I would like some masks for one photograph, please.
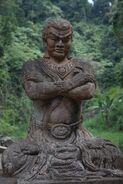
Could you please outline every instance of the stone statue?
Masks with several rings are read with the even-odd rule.
[[[123,158],[119,149],[109,141],[93,137],[87,130],[83,128],[81,124],[82,120],[82,104],[83,100],[87,100],[93,97],[96,87],[96,81],[91,65],[82,60],[73,58],[69,56],[69,52],[72,40],[72,33],[73,33],[71,24],[65,20],[62,19],[58,20],[54,20],[48,21],[43,31],[43,39],[46,50],[43,58],[38,59],[34,61],[29,61],[24,64],[23,69],[23,86],[27,95],[33,102],[33,112],[31,117],[29,130],[27,138],[17,143],[12,144],[3,154],[2,161],[3,171],[5,175],[18,177],[18,184],[36,183],[37,184],[44,181],[47,183],[62,181],[86,181],[90,179],[102,179],[106,177],[123,177],[123,173],[118,163],[118,159]]]

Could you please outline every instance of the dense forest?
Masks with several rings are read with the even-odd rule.
[[[44,51],[41,32],[46,20],[50,18],[64,18],[68,20],[72,23],[74,29],[73,44],[71,51],[72,55],[89,61],[93,66],[95,70],[98,83],[97,88],[97,93],[93,99],[85,103],[84,109],[85,117],[84,123],[95,135],[98,132],[104,132],[103,138],[117,137],[113,141],[117,143],[123,150],[123,104],[123,43],[123,4],[122,0],[93,0],[93,4],[88,2],[87,0],[68,0],[70,1],[62,0],[0,0],[0,80],[0,135],[10,135],[17,138],[25,136],[25,131],[28,125],[29,119],[29,115],[31,111],[31,103],[25,94],[21,84],[21,69],[24,62],[30,59],[33,59],[42,56]],[[106,135],[106,131],[108,131],[108,136]]]

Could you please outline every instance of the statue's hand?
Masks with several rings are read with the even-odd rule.
[[[23,143],[21,146],[20,144],[21,150],[23,153],[23,154],[32,155],[36,155],[40,152],[39,151],[38,145],[37,145],[33,143],[31,144],[32,143],[23,142]]]
[[[54,85],[58,88],[59,94],[64,94],[65,92],[69,92],[68,91],[73,89],[84,85],[89,82],[95,83],[94,82],[94,76],[86,73],[81,73],[83,72],[76,74],[72,79],[68,79],[63,81],[58,81],[54,82]]]
[[[59,89],[59,93],[62,94],[60,93],[65,92],[72,89],[73,87],[73,82],[71,80],[67,80],[65,81],[59,81],[55,82],[55,84]]]
[[[72,80],[76,87],[82,86],[83,85],[89,82],[94,82],[94,77],[91,75],[87,73],[81,73],[77,74],[75,77],[74,76]]]

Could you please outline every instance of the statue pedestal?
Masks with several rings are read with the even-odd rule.
[[[78,181],[74,180],[68,181],[43,181],[27,182],[22,182],[22,184],[123,184],[123,178],[105,178],[101,179],[96,179],[85,181]],[[0,170],[0,184],[21,184],[20,182],[18,183],[16,178],[10,177],[6,177],[2,176],[2,172]]]
[[[123,178],[106,178],[102,180],[98,180],[94,179],[89,181],[84,181],[82,182],[73,180],[69,181],[54,181],[56,182],[50,181],[51,182],[47,181],[49,182],[45,181],[31,182],[25,182],[21,184],[123,184]],[[20,184],[18,183],[16,178],[4,177],[0,176],[0,184]]]
[[[17,184],[17,180],[13,178],[8,178],[0,177],[0,184]]]
[[[108,179],[99,180],[95,180],[97,179],[93,180],[80,182],[81,181],[75,181],[77,180],[73,181],[75,180],[67,181],[60,181],[56,182],[58,181],[52,182],[53,181],[49,182],[46,182],[42,181],[38,182],[24,183],[22,184],[123,184],[123,179],[115,178],[106,178]]]

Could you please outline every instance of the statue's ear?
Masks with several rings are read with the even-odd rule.
[[[43,31],[42,38],[43,43],[43,47],[46,48],[47,42],[45,31]]]
[[[43,45],[44,51],[47,47],[47,41],[44,37],[42,40],[43,40]]]

